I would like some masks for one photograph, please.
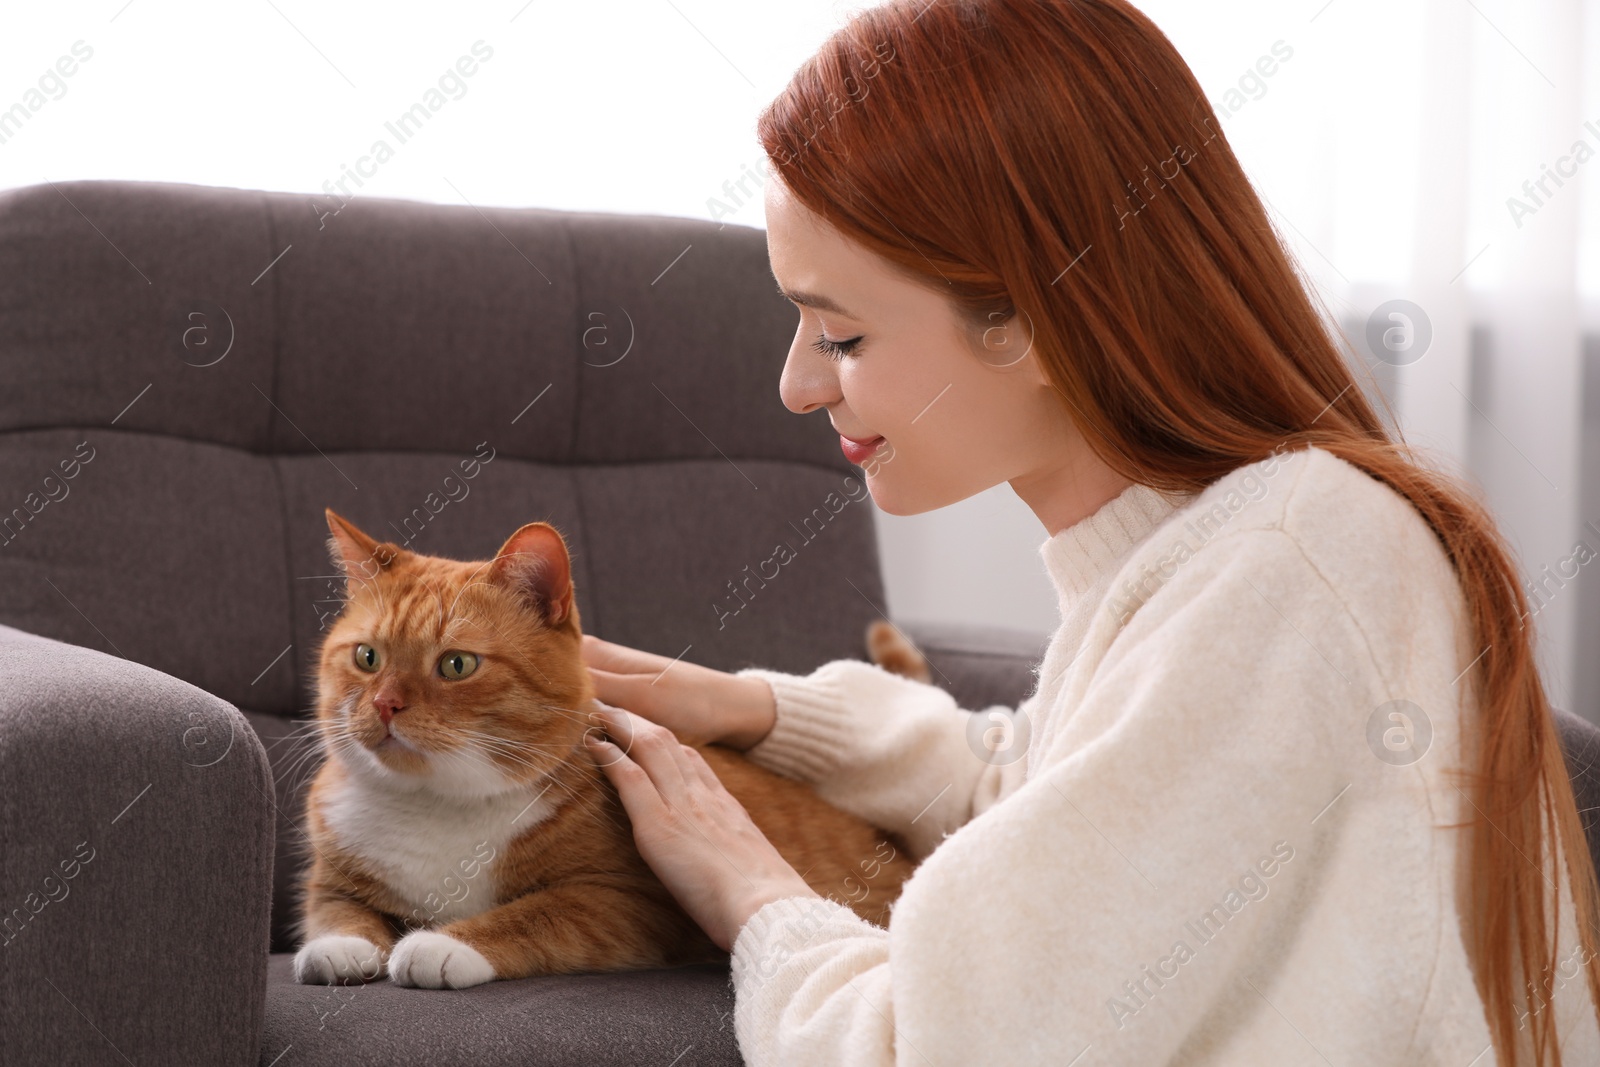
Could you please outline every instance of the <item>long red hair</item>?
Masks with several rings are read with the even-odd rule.
[[[1159,489],[1195,490],[1282,447],[1319,446],[1403,494],[1432,528],[1459,576],[1481,657],[1468,667],[1480,714],[1476,769],[1457,775],[1477,816],[1466,824],[1472,901],[1468,947],[1499,1063],[1526,1063],[1517,1033],[1531,1017],[1532,1063],[1562,1063],[1550,1003],[1561,898],[1548,925],[1544,877],[1552,832],[1566,858],[1591,1000],[1600,1019],[1600,961],[1596,960],[1600,891],[1525,620],[1530,613],[1510,551],[1477,493],[1457,479],[1421,464],[1403,440],[1393,440],[1354,378],[1331,328],[1226,140],[1204,92],[1168,38],[1127,0],[893,0],[855,15],[806,61],[758,120],[757,133],[778,177],[800,203],[916,281],[944,292],[979,329],[1024,311],[1037,357],[1091,448],[1120,475]]]

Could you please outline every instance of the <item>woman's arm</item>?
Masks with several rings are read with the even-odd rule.
[[[1367,746],[1368,715],[1400,686],[1419,700],[1447,692],[1456,663],[1413,661],[1406,677],[1384,680],[1348,610],[1287,536],[1272,531],[1219,537],[1194,557],[1103,647],[1088,649],[1064,687],[1075,693],[1069,719],[1036,759],[1030,780],[952,835],[909,880],[885,930],[878,930],[831,901],[780,899],[761,907],[737,934],[733,955],[737,1032],[750,1067],[823,1064],[1008,1063],[1163,1063],[1204,1048],[1230,1062],[1318,1062],[1313,1047],[1335,1062],[1416,1063],[1420,1042],[1444,1058],[1471,1044],[1466,1061],[1482,1049],[1470,972],[1438,952],[1457,925],[1440,880],[1452,867],[1430,820],[1453,814],[1415,772],[1383,763]],[[1442,997],[1467,1006],[1450,1037],[1417,1029],[1428,1004]],[[901,703],[893,721],[937,721],[936,701]],[[1414,615],[1416,627],[1448,625],[1440,616]],[[887,682],[875,694],[908,702]],[[1435,705],[1440,727],[1453,709]]]
[[[916,860],[926,856],[947,835],[1020,785],[1025,769],[1023,730],[1012,728],[1020,721],[1030,721],[1032,697],[1018,710],[999,705],[976,712],[966,711],[943,689],[896,675],[864,661],[841,659],[825,664],[804,676],[751,667],[735,673],[738,678],[759,678],[771,686],[777,717],[769,732],[745,752],[752,761],[791,778],[811,783],[823,799],[884,829],[899,833]]]
[[[928,854],[944,836],[1021,783],[1027,732],[1011,729],[1014,722],[1027,722],[1032,697],[1019,714],[1001,704],[978,713],[964,712],[944,690],[890,673],[861,660],[836,660],[804,677],[751,667],[732,674],[584,635],[581,649],[599,700],[663,725],[689,743],[714,741],[745,752],[755,762],[786,776],[814,784],[823,798],[901,836],[915,859]]]

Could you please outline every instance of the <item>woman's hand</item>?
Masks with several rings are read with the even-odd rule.
[[[697,744],[717,742],[742,751],[754,746],[770,732],[775,721],[775,699],[770,686],[760,678],[745,677],[619,645],[587,634],[582,637],[581,653],[592,677],[599,702],[629,711],[668,728],[686,743]]]
[[[734,940],[748,918],[769,901],[795,896],[818,896],[753,823],[744,807],[728,792],[697,750],[681,743],[667,729],[622,709],[602,705],[590,718],[616,742],[599,740],[593,730],[585,736],[608,778],[615,785],[629,815],[640,854],[690,917],[725,951],[731,951]]]

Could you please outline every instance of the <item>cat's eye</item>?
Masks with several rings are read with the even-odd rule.
[[[354,659],[357,666],[364,671],[372,672],[377,670],[380,664],[380,658],[376,649],[364,642],[355,646]]]
[[[443,655],[439,662],[439,672],[445,678],[451,680],[457,680],[465,677],[473,673],[478,665],[478,658],[474,653],[458,651],[451,651]]]

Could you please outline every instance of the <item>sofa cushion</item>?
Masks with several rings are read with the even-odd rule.
[[[292,977],[292,955],[280,952],[269,960],[265,1029],[259,1063],[319,1067],[391,1067],[398,1063],[472,1064],[476,1067],[633,1067],[649,1063],[665,1067],[738,1067],[741,1063],[733,1023],[734,998],[728,966],[707,964],[648,971],[532,978],[489,983],[463,990],[434,990],[400,987],[385,979],[352,986],[299,985]]]

